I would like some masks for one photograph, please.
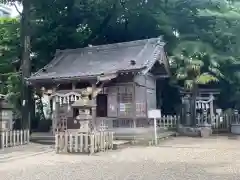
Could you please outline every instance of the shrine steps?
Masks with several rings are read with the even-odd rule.
[[[113,150],[115,150],[127,147],[131,145],[131,141],[121,140],[114,140],[113,143]]]
[[[153,140],[154,138],[152,133],[148,134],[128,134],[124,133],[126,134],[115,134],[114,137],[113,145],[113,149],[119,149],[128,147],[132,145],[151,145],[153,144]],[[30,140],[32,142],[42,144],[50,145],[54,145],[55,143],[55,138],[53,134],[51,133],[43,132],[40,133],[32,133]],[[174,137],[178,134],[177,133],[173,131],[166,131],[168,130],[164,131],[158,132],[158,141],[164,140],[169,138]]]
[[[53,134],[49,132],[34,132],[31,134],[30,141],[32,142],[42,144],[50,145],[54,145],[55,143],[55,138]]]
[[[121,136],[118,134],[117,134],[114,136],[115,140],[129,141],[131,145],[153,145],[154,137],[153,133],[150,133],[146,134],[124,134],[126,135],[121,134]],[[161,141],[172,137],[176,137],[177,136],[177,132],[173,131],[166,131],[168,130],[164,131],[158,132],[157,136],[158,141]]]

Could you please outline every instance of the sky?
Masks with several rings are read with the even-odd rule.
[[[18,16],[19,14],[14,6],[8,6],[10,7],[12,11],[11,16],[14,17]],[[20,12],[22,11],[22,5],[20,5],[16,4],[17,7]]]

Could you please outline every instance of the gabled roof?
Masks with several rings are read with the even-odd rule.
[[[164,51],[164,43],[158,38],[148,39],[128,42],[88,47],[77,49],[61,50],[57,51],[54,59],[47,65],[42,69],[32,75],[28,80],[31,81],[60,80],[75,79],[82,79],[93,78],[105,74],[110,74],[123,72],[136,71],[143,71],[150,68],[158,61],[166,66],[167,62],[166,57]]]

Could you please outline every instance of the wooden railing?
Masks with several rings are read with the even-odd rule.
[[[172,128],[176,127],[177,123],[178,119],[179,121],[179,116],[173,115],[163,115],[161,118],[157,119],[157,125],[160,127],[168,128]],[[133,128],[133,120],[131,119],[115,119],[117,120],[113,120],[113,128]],[[136,120],[136,127],[148,127],[153,125],[153,119],[145,120],[147,119],[140,119]]]
[[[113,128],[128,128],[133,127],[133,120],[131,119],[115,119],[117,120],[113,120]]]
[[[229,131],[230,129],[231,124],[233,120],[233,119],[232,115],[225,114],[222,116],[215,115],[213,119],[212,126],[213,129],[216,130],[225,131]]]
[[[233,124],[240,124],[240,114],[224,114],[221,116],[215,115],[211,118],[210,119],[210,115],[206,116],[202,115],[197,115],[196,120],[199,125],[205,123],[203,122],[207,122],[212,125],[213,130],[226,131],[230,130],[230,125]],[[162,117],[158,119],[157,120],[157,125],[158,127],[167,128],[176,128],[178,123],[180,120],[180,116],[174,115],[162,115]],[[113,120],[113,128],[133,128],[133,120],[129,119],[115,119],[117,120]],[[146,120],[147,119],[143,119],[141,120],[137,120],[136,127],[146,127],[153,126],[153,121],[152,119]]]
[[[225,114],[221,116],[215,115],[212,119],[212,123],[209,115],[206,117],[202,115],[198,116],[197,115],[197,120],[198,124],[202,124],[205,122],[207,122],[212,125],[213,130],[219,130],[228,131],[230,127],[230,124],[235,122],[240,124],[240,115],[239,117],[237,116],[226,114]],[[167,116],[163,116],[159,119],[158,120],[158,125],[159,127],[170,128],[175,128],[177,125],[178,121],[180,121],[180,117],[175,115],[165,115]]]
[[[55,135],[55,147],[56,153],[62,153],[60,152],[68,153],[66,152],[73,153],[87,153],[91,154],[102,151],[105,151],[113,148],[113,132],[107,132],[103,131],[101,132],[88,133],[72,132],[60,132]]]
[[[230,130],[230,128],[231,124],[235,122],[235,120],[238,121],[238,116],[236,116],[233,114],[223,114],[220,116],[215,114],[213,117],[210,117],[210,115],[206,116],[207,115],[197,115],[197,120],[198,124],[203,124],[205,122],[212,125],[212,129],[215,131],[224,131],[226,132]]]
[[[176,115],[166,115],[162,116],[157,122],[157,124],[159,127],[168,128],[175,128],[177,124],[177,120],[178,121],[180,117]]]
[[[30,130],[12,130],[8,131],[2,131],[0,135],[1,136],[1,140],[0,138],[1,143],[0,148],[3,149],[8,147],[12,147],[22,145],[29,143],[30,138],[29,131]]]
[[[204,117],[206,116],[200,115],[202,116],[197,116],[197,120],[199,124],[206,122],[207,122],[213,125],[212,126],[213,130],[226,131],[227,131],[230,129],[230,125],[233,124],[240,124],[240,115],[228,114],[223,114],[222,116],[214,115],[213,119],[212,117],[212,122],[210,122],[210,116]],[[173,128],[177,127],[178,121],[180,121],[180,117],[175,115],[164,115],[159,119],[158,118],[157,123],[158,127],[169,128]],[[151,120],[151,124],[153,123]]]

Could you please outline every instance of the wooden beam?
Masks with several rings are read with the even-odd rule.
[[[171,76],[167,75],[155,75],[153,76],[157,79],[165,78],[169,78]]]

